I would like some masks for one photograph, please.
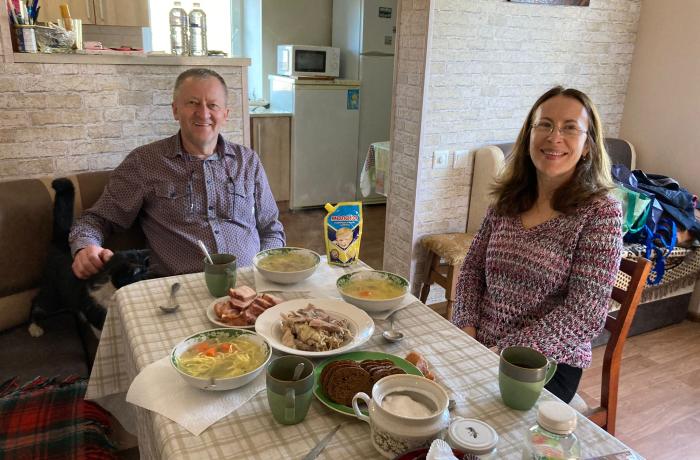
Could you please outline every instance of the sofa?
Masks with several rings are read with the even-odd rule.
[[[46,259],[52,231],[54,191],[51,187],[51,177],[0,182],[0,305],[0,381],[15,375],[21,381],[26,381],[40,375],[47,377],[73,375],[88,377],[97,344],[97,340],[88,325],[78,316],[69,313],[52,317],[44,335],[37,338],[31,337],[27,330],[31,301],[37,291]],[[74,216],[79,216],[83,209],[91,206],[101,194],[109,175],[108,171],[80,173],[69,177],[75,186]],[[138,225],[124,232],[115,234],[105,242],[105,246],[113,250],[145,247],[145,239]]]
[[[629,334],[630,336],[639,334],[680,322],[687,318],[700,321],[700,249],[690,250],[677,248],[677,252],[683,256],[676,267],[667,271],[663,282],[657,286],[646,286]],[[490,203],[489,191],[494,178],[499,174],[512,150],[513,142],[483,147],[475,151],[474,158],[467,226],[467,233],[472,234],[477,231]],[[630,169],[634,169],[636,164],[636,154],[633,146],[623,139],[606,138],[606,147],[614,164],[624,164]],[[624,274],[619,274],[617,284],[625,284]],[[602,343],[606,338],[602,337],[596,344]],[[611,310],[615,310],[616,305],[612,305]]]

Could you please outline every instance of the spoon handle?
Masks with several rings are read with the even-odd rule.
[[[203,242],[201,240],[197,240],[197,242],[206,258],[209,263],[209,264],[213,265],[213,262],[207,249]]]

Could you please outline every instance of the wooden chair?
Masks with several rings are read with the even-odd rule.
[[[455,298],[457,280],[462,263],[475,234],[482,222],[490,202],[489,196],[490,186],[505,162],[503,150],[494,145],[475,150],[474,156],[468,216],[466,232],[458,232],[428,235],[422,238],[420,244],[428,252],[426,268],[424,272],[420,294],[420,300],[426,304],[432,283],[436,283],[445,289],[445,298],[447,302],[447,308],[445,316],[450,321],[452,317],[452,309]]]
[[[631,277],[626,290],[614,287],[611,295],[612,299],[622,304],[616,315],[609,314],[605,323],[605,329],[611,333],[605,349],[602,373],[600,406],[582,411],[589,419],[612,435],[615,433],[616,414],[618,395],[618,388],[620,373],[620,366],[624,345],[650,271],[651,264],[649,260],[640,257],[636,262],[628,259],[621,259],[620,270]]]

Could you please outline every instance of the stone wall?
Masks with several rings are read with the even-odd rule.
[[[176,133],[178,128],[171,111],[172,91],[176,76],[190,66],[166,65],[132,65],[25,63],[7,63],[0,63],[0,136],[0,180],[47,175],[59,175],[84,171],[114,168],[135,147]],[[247,124],[247,100],[243,100],[245,76],[237,66],[209,66],[224,76],[229,86],[230,119],[223,132],[226,139],[244,144],[244,128]]]
[[[397,33],[398,41],[395,62],[393,110],[391,141],[392,145],[390,194],[387,200],[387,207],[383,269],[408,277],[413,245],[414,209],[416,198],[416,180],[418,172],[418,163],[423,105],[423,95],[425,76],[425,55],[427,47],[430,0],[399,1],[397,24]]]
[[[393,225],[388,215],[384,262],[387,269],[410,276],[415,283],[422,275],[425,256],[420,249],[419,239],[426,234],[465,230],[472,167],[453,168],[454,150],[472,150],[481,146],[514,139],[531,105],[540,94],[556,84],[579,88],[590,95],[599,108],[608,135],[618,135],[630,70],[640,9],[640,0],[591,0],[590,7],[571,7],[514,3],[490,0],[426,0],[401,2],[395,120],[392,138],[392,194],[389,198],[390,213],[399,209],[404,222]],[[450,151],[448,168],[433,169],[433,152],[444,149]],[[421,25],[429,26],[426,40],[424,28],[409,26],[419,16]],[[422,109],[410,103],[422,95]],[[406,126],[418,127],[408,132]],[[435,298],[441,294],[433,288]],[[415,58],[411,62],[405,53]]]

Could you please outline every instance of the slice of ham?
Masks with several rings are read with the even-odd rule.
[[[257,317],[265,311],[265,308],[259,305],[255,302],[254,302],[248,307],[247,311],[251,312],[253,314]]]
[[[258,305],[264,309],[266,309],[272,307],[273,305],[272,303],[266,300],[261,297],[259,297],[254,300],[254,304]]]
[[[264,300],[271,303],[272,305],[276,305],[284,301],[280,298],[276,296],[269,294],[265,293],[260,297]]]
[[[229,290],[229,296],[234,299],[241,301],[251,301],[257,296],[257,292],[249,286],[243,285]]]
[[[227,301],[234,307],[242,310],[247,308],[254,300],[254,299],[247,300],[243,300],[231,298]]]

